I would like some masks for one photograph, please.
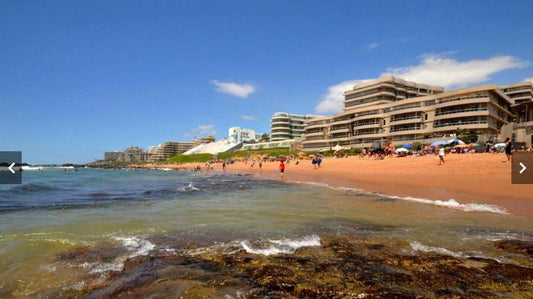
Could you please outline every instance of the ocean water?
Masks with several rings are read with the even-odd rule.
[[[530,256],[506,252],[494,246],[496,240],[533,241],[533,219],[510,215],[501,207],[458,202],[452,199],[448,201],[379,195],[348,188],[337,188],[305,182],[289,182],[257,179],[252,176],[209,172],[83,169],[76,172],[57,169],[46,169],[42,172],[23,172],[23,185],[0,185],[0,297],[75,297],[92,294],[97,298],[103,294],[94,292],[112,284],[118,274],[127,270],[127,263],[140,258],[163,256],[202,256],[213,253],[228,256],[243,254],[261,257],[291,256],[306,248],[320,251],[327,239],[343,237],[356,242],[371,242],[394,248],[405,255],[435,254],[460,259],[480,258],[531,269],[533,262]],[[150,289],[163,297],[176,295],[177,289]],[[215,293],[215,298],[224,293]]]

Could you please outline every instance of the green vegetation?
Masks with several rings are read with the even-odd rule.
[[[271,156],[278,156],[297,155],[297,152],[291,152],[289,148],[271,148],[269,149],[260,149],[240,151],[235,152],[231,153],[219,153],[218,156],[219,159],[224,160],[230,158],[235,158],[233,157],[239,158],[248,157],[252,155]]]
[[[419,142],[413,142],[412,145],[414,150],[421,150],[422,148],[422,144]]]
[[[253,155],[270,156],[281,156],[296,155],[297,153],[291,151],[287,148],[273,148],[269,149],[262,149],[241,151],[226,153],[219,153],[218,155],[206,154],[179,155],[172,157],[162,163],[203,163],[217,158],[221,160],[225,160],[229,158],[240,158],[249,157]]]
[[[465,142],[466,143],[475,142],[473,143],[477,142],[480,134],[477,131],[473,130],[459,129],[459,127],[456,131],[456,134],[457,138]]]
[[[177,155],[168,159],[167,162],[170,163],[191,163],[206,162],[213,159],[213,155],[209,154],[196,154],[192,155]]]

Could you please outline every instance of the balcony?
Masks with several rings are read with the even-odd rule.
[[[393,112],[393,113],[398,111],[410,109],[417,108],[421,108],[421,105],[419,104],[415,105],[409,105],[405,106],[395,107],[390,111]]]
[[[421,115],[415,115],[411,116],[403,117],[391,118],[390,123],[403,121],[406,120],[410,120],[414,119],[419,120],[421,119]]]
[[[435,115],[436,116],[446,115],[451,114],[462,113],[466,112],[483,111],[488,111],[488,108],[486,107],[479,107],[477,108],[473,108],[457,109],[453,110],[436,112]]]
[[[362,136],[379,135],[381,135],[383,132],[380,130],[365,130],[361,131],[357,131],[355,135],[353,135],[359,137]]]
[[[411,126],[409,127],[401,127],[397,128],[395,127],[391,127],[390,131],[391,133],[395,132],[399,132],[408,131],[419,130],[423,128],[420,126]]]
[[[488,124],[488,121],[486,120],[476,120],[474,121],[461,121],[442,123],[437,123],[433,126],[436,128],[445,127],[451,127],[449,126],[455,127],[468,125],[477,124]]]

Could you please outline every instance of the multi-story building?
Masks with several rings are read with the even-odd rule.
[[[166,142],[159,145],[154,148],[150,148],[149,150],[152,154],[149,161],[157,161],[167,159],[174,156],[182,153],[193,148],[198,143],[192,142]]]
[[[235,144],[244,142],[253,141],[257,141],[260,139],[260,135],[253,131],[255,130],[238,127],[230,127],[229,130],[228,140],[232,143],[236,143]]]
[[[133,147],[128,148],[123,152],[119,151],[109,152],[105,152],[104,157],[104,161],[111,162],[115,161],[118,162],[139,162],[148,161],[151,155],[152,154],[148,152],[144,152],[140,147],[131,146]]]
[[[304,150],[320,150],[330,148],[337,144],[349,147],[369,147],[376,144],[392,143],[394,145],[413,142],[429,143],[452,135],[459,129],[475,130],[481,133],[480,140],[496,139],[502,127],[512,121],[511,100],[494,84],[445,91],[440,87],[420,84],[389,76],[356,85],[353,90],[345,92],[345,105],[344,112],[333,116],[307,120],[303,145]]]
[[[316,117],[318,116],[313,115],[303,115],[293,114],[282,112],[278,112],[273,114],[270,124],[271,132],[270,141],[278,141],[299,138],[301,138],[305,131],[304,129],[305,121]]]
[[[533,82],[529,81],[520,83],[498,86],[502,91],[512,99],[512,109],[516,119],[512,125],[512,136],[514,142],[524,143],[528,147],[533,144]]]

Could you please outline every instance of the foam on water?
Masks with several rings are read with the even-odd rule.
[[[466,257],[463,253],[459,252],[454,252],[445,248],[439,247],[433,247],[424,245],[419,242],[415,241],[410,243],[411,248],[416,251],[428,252],[432,252],[444,255],[451,256],[457,258],[464,258]]]
[[[474,203],[464,204],[460,203],[453,199],[449,199],[448,201],[437,200],[433,200],[422,198],[417,198],[408,196],[404,197],[396,196],[390,196],[381,194],[379,195],[387,196],[391,198],[415,202],[449,208],[461,210],[467,212],[487,212],[499,214],[508,215],[508,212],[503,208],[495,205]]]
[[[239,251],[243,250],[248,253],[269,256],[269,255],[284,254],[293,254],[298,248],[320,246],[320,237],[316,235],[312,235],[296,239],[287,239],[275,240],[269,239],[264,241],[254,242],[247,240],[240,240],[227,243],[217,244],[213,246],[188,250],[185,253],[189,255],[195,255],[213,253],[233,254]]]
[[[149,252],[155,248],[154,244],[148,241],[143,239],[139,239],[138,237],[114,237],[115,240],[120,241],[121,241],[126,248],[127,249],[132,252],[128,257],[129,258],[133,258],[139,256],[143,256],[148,255]]]
[[[506,209],[495,205],[474,203],[464,204],[458,202],[454,199],[450,199],[446,201],[440,200],[434,200],[423,198],[419,198],[408,196],[403,196],[385,195],[387,194],[369,192],[359,189],[355,188],[341,187],[336,187],[323,183],[307,182],[295,181],[295,183],[310,185],[329,188],[334,190],[347,191],[360,192],[364,192],[370,195],[377,195],[387,197],[393,199],[408,201],[437,206],[460,210],[467,212],[487,212],[499,214],[508,215],[509,214]]]
[[[270,256],[268,255],[285,254],[290,254],[295,252],[298,248],[320,246],[320,239],[317,235],[312,235],[301,239],[291,240],[292,239],[274,240],[268,240],[267,244],[255,248],[251,245],[249,241],[241,241],[240,244],[244,250],[248,253],[263,255]]]

